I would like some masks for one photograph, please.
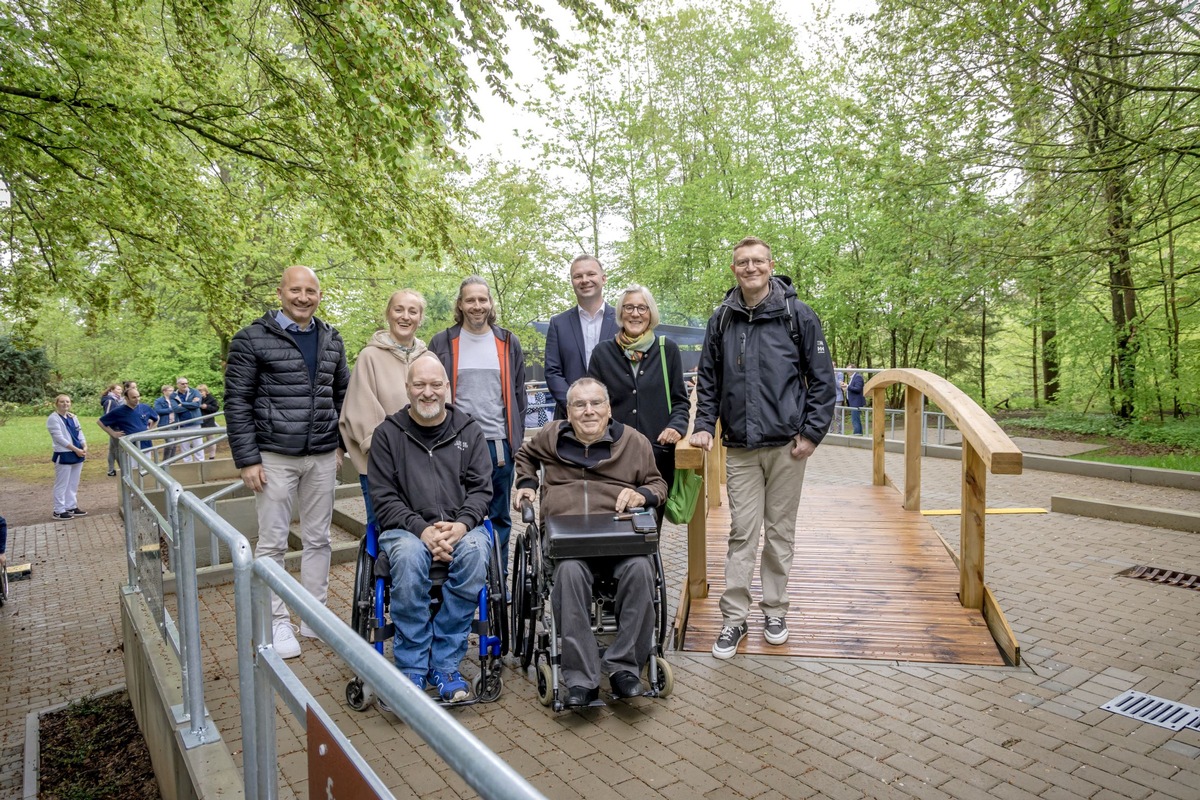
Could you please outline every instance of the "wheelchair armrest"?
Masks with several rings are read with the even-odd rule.
[[[524,524],[529,524],[534,522],[535,518],[532,502],[527,499],[523,499],[521,503],[521,519]]]

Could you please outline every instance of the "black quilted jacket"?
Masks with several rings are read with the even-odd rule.
[[[261,450],[295,457],[325,453],[339,448],[338,420],[349,377],[343,341],[338,332],[325,322],[313,319],[318,328],[318,364],[314,386],[300,350],[292,338],[275,322],[275,312],[269,312],[235,335],[230,344],[225,381],[225,415],[229,441],[235,464],[239,468],[261,463]]]

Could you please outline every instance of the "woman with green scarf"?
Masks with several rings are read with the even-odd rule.
[[[615,339],[600,342],[592,352],[587,374],[603,382],[609,391],[612,418],[641,432],[652,444],[657,466],[667,486],[671,487],[674,477],[674,446],[686,433],[689,420],[689,396],[684,382],[679,347],[666,337],[656,337],[654,332],[660,320],[657,304],[648,288],[634,284],[623,291],[616,305],[619,330]],[[655,512],[661,529],[663,510],[660,506]]]

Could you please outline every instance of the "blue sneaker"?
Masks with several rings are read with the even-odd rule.
[[[405,677],[414,683],[419,690],[425,691],[425,677],[419,673],[405,673]],[[382,711],[389,713],[393,713],[391,708],[380,695],[376,700],[377,704]]]
[[[470,696],[468,684],[457,670],[443,672],[435,669],[429,672],[427,681],[438,689],[439,695],[444,702],[461,702],[467,700]]]

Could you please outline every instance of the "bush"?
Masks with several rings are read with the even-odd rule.
[[[0,401],[12,403],[26,403],[36,400],[45,394],[51,371],[51,365],[42,347],[23,349],[8,336],[0,336]]]
[[[1004,419],[1005,427],[1049,430],[1085,436],[1104,436],[1121,438],[1131,441],[1168,446],[1183,450],[1200,452],[1200,418],[1193,417],[1180,420],[1169,419],[1163,422],[1144,420],[1127,422],[1116,416],[1055,411],[1045,415]]]
[[[100,395],[106,389],[106,385],[97,385],[90,380],[78,378],[70,378],[61,380],[52,386],[51,393],[47,396],[52,407],[55,397],[60,394],[66,394],[72,398],[72,411],[79,416],[99,416],[102,412],[100,401]]]

